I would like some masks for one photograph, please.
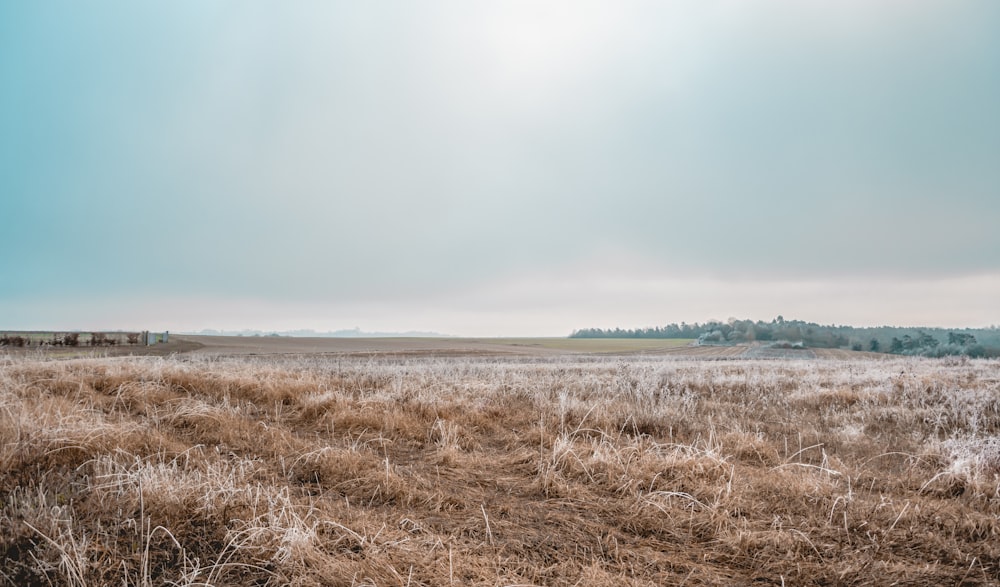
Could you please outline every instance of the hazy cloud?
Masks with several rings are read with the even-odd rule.
[[[607,277],[597,263],[636,267],[624,280],[649,293],[669,282],[686,291],[661,314],[664,321],[695,315],[675,308],[728,283],[730,314],[772,306],[742,303],[756,286],[788,292],[782,284],[877,283],[879,292],[917,282],[968,284],[1000,274],[1000,233],[991,226],[1000,215],[1000,7],[991,2],[514,2],[353,3],[177,2],[155,7],[120,2],[16,4],[0,6],[0,233],[0,295],[10,319],[43,320],[52,315],[26,302],[71,283],[81,292],[66,298],[67,308],[90,312],[105,291],[124,297],[166,295],[178,309],[219,299],[258,300],[266,306],[325,308],[348,323],[369,302],[396,308],[470,296],[441,307],[464,311],[473,330],[493,291],[511,294],[488,303],[518,316],[551,312],[541,277],[568,271]],[[582,327],[617,316],[597,291],[574,293]],[[854,309],[838,304],[841,323],[869,319],[861,303]],[[976,292],[948,289],[955,304],[964,305]],[[536,282],[523,293],[516,296],[503,284]],[[249,312],[222,326],[254,326]],[[781,296],[776,307],[794,305],[796,296]],[[985,310],[966,320],[996,321]],[[444,330],[431,323],[404,327]]]

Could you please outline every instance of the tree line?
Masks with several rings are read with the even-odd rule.
[[[128,332],[117,332],[113,333],[95,332],[90,333],[88,339],[81,340],[79,332],[53,333],[24,333],[20,334],[8,333],[0,333],[0,347],[27,347],[36,346],[43,347],[58,346],[77,347],[82,343],[91,346],[113,346],[121,344],[136,345],[140,343],[140,333]]]
[[[840,325],[825,325],[797,320],[787,320],[780,315],[770,322],[734,319],[690,324],[684,323],[633,329],[620,329],[585,328],[572,332],[570,338],[607,338],[696,339],[700,345],[731,345],[755,342],[772,343],[788,343],[817,348],[836,348],[909,355],[936,356],[961,355],[976,357],[1000,356],[1000,329],[996,326],[980,329],[950,329],[881,326],[877,327],[856,327]]]

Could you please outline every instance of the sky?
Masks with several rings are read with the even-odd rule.
[[[46,1],[0,3],[0,329],[210,329],[427,331],[466,336],[561,336],[585,327],[640,327],[734,317],[768,321],[777,316],[834,324],[977,327],[1000,323],[1000,3],[990,0],[445,1],[337,1],[181,0],[163,3]]]

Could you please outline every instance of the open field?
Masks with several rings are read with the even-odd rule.
[[[819,349],[787,350],[745,345],[725,346],[693,346],[691,339],[674,339],[530,338],[385,337],[365,338],[177,335],[172,333],[169,343],[160,343],[149,346],[139,345],[48,347],[33,346],[26,348],[0,347],[0,352],[38,357],[67,358],[133,356],[166,356],[180,354],[226,357],[258,355],[424,357],[523,356],[555,357],[565,355],[656,355],[705,359],[757,358],[762,359],[789,358],[805,359],[826,358],[849,359],[887,357],[876,353],[861,353],[839,349]],[[52,338],[47,334],[42,334],[41,339]]]
[[[570,353],[620,354],[669,352],[688,345],[693,341],[686,339],[651,340],[635,339],[510,338],[392,337],[369,338],[289,337],[255,337],[172,335],[172,340],[199,344],[199,354],[223,355],[322,354],[459,356],[472,355],[535,355],[552,356]]]
[[[172,358],[138,357],[51,361],[22,356],[0,357],[0,584],[17,585],[837,585],[996,585],[1000,581],[1000,363],[993,361],[890,360],[698,361],[665,357],[486,357],[314,356],[224,357],[190,354]]]
[[[661,356],[679,358],[714,359],[758,358],[763,359],[800,359],[833,358],[841,359],[888,358],[888,355],[835,349],[809,349],[795,350],[775,349],[754,345],[716,346],[693,346],[691,339],[592,338],[433,338],[427,337],[371,338],[242,337],[228,336],[171,335],[171,345],[187,345],[175,351],[214,356],[277,355],[306,355],[427,357],[520,356],[556,357],[566,355]]]
[[[492,338],[490,339],[465,339],[471,342],[524,348],[553,350],[561,352],[614,354],[627,353],[654,353],[667,352],[690,345],[695,340],[691,339],[649,339],[625,338],[621,339],[549,338]]]

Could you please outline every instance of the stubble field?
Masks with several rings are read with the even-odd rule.
[[[57,360],[28,356],[0,357],[0,585],[776,585],[997,584],[1000,567],[1000,363],[994,361],[886,360],[699,360],[667,356],[233,356],[184,355]]]

